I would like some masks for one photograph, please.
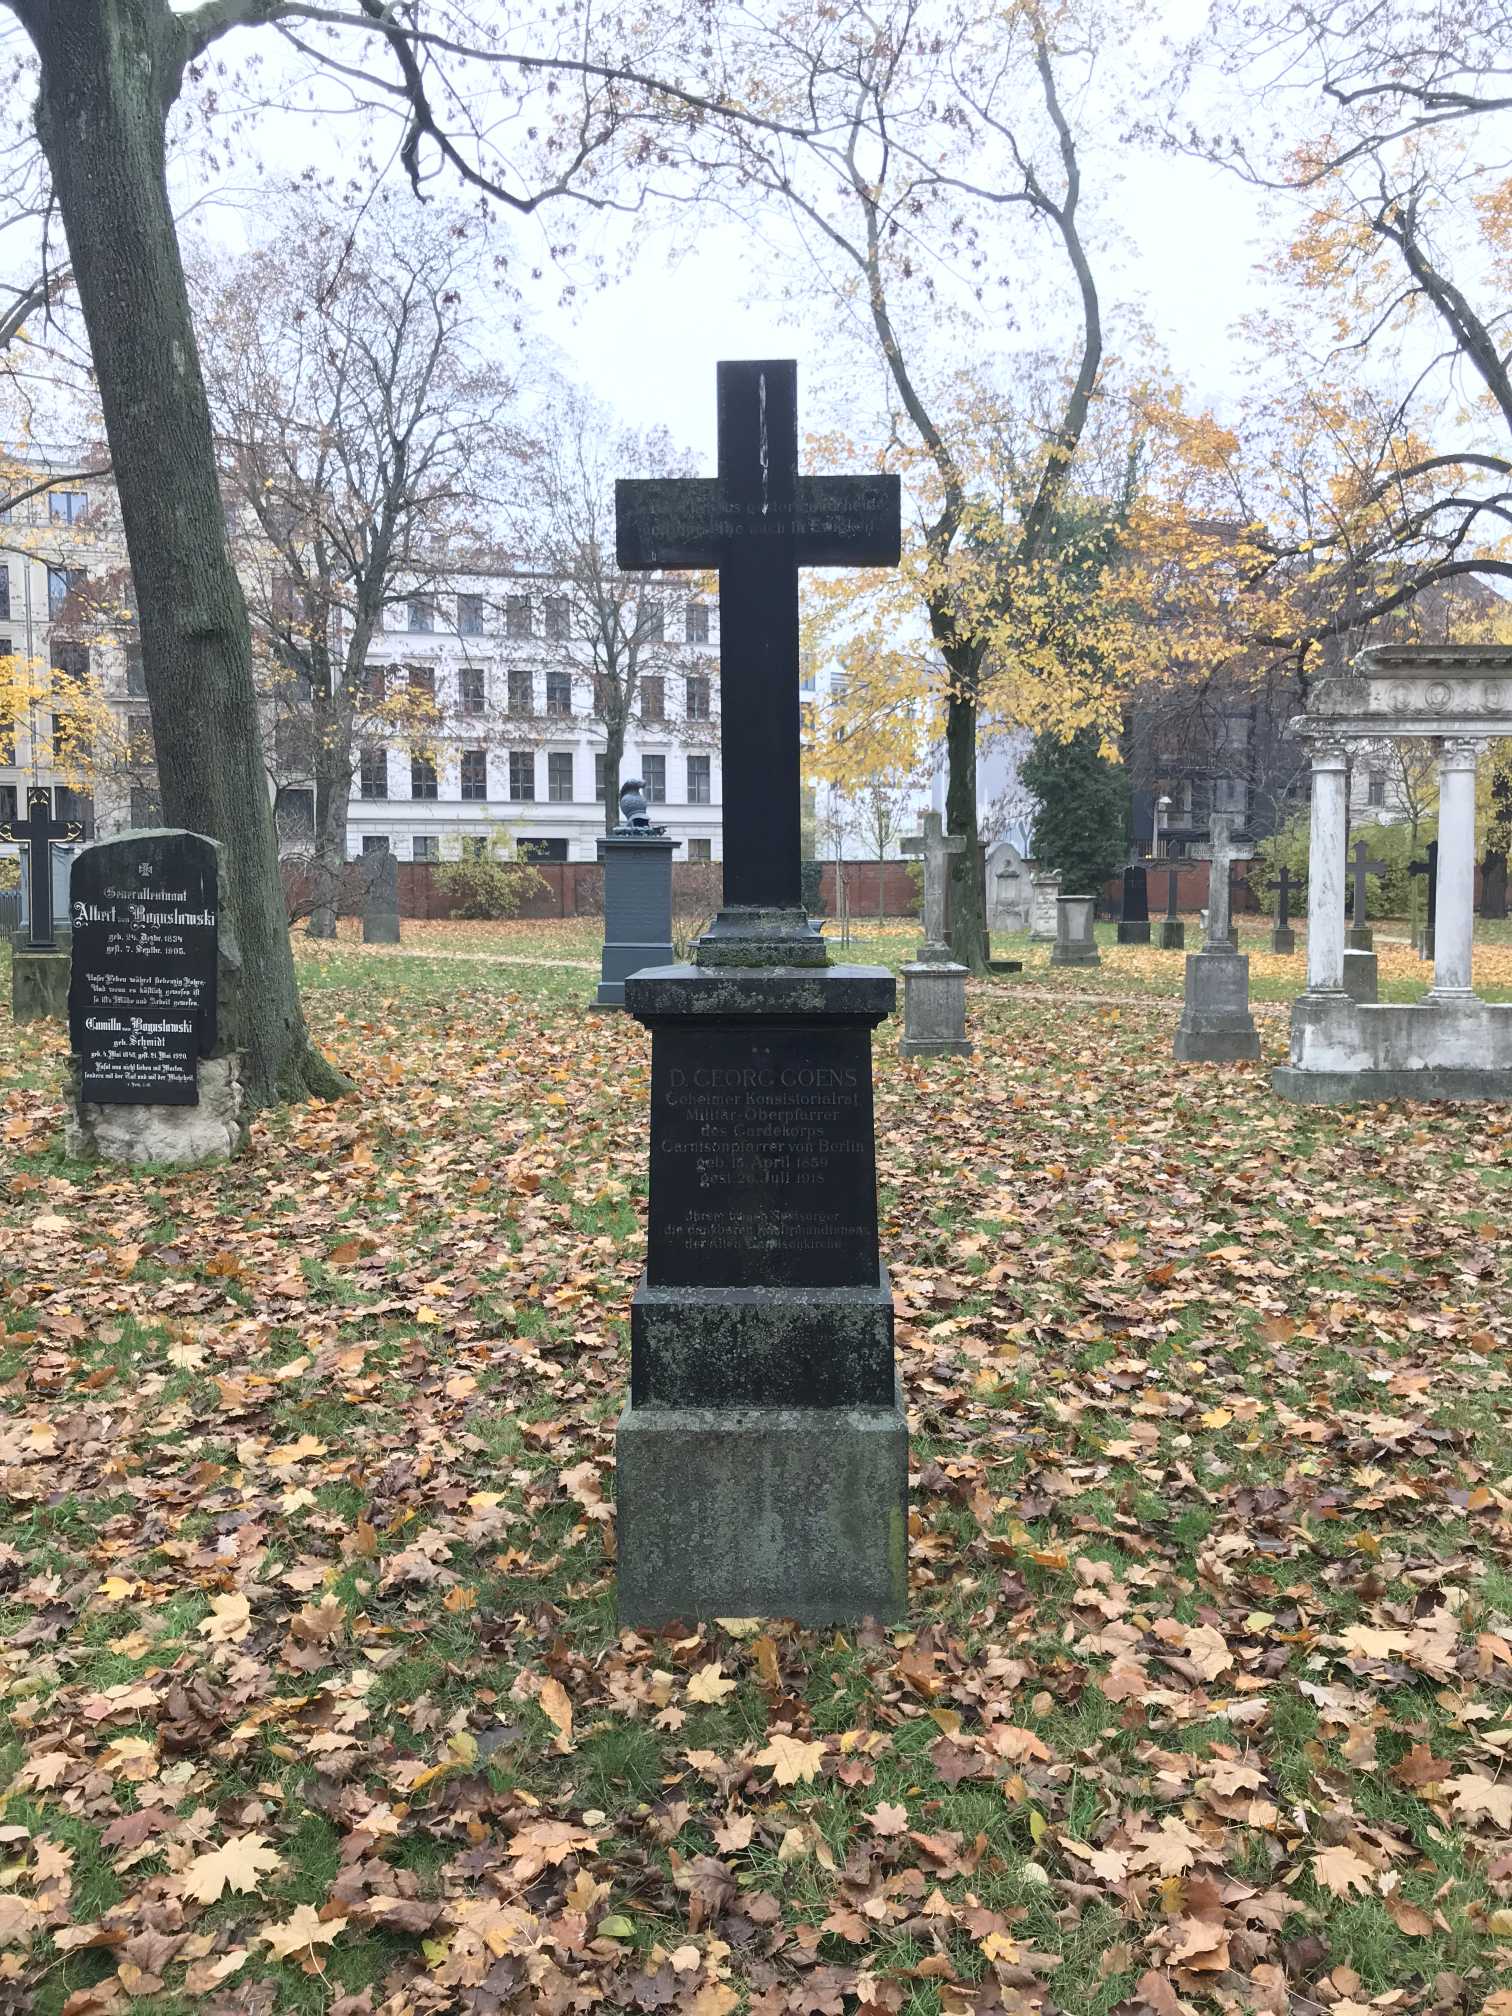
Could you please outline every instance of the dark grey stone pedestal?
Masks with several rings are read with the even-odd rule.
[[[1185,925],[1183,920],[1167,918],[1160,922],[1158,943],[1159,949],[1170,950],[1183,950],[1185,945]]]
[[[1057,902],[1057,937],[1049,958],[1050,965],[1100,965],[1100,957],[1094,934],[1095,899],[1090,896],[1061,896]]]
[[[640,971],[626,981],[626,1008],[652,1031],[650,1191],[646,1273],[632,1303],[632,1392],[617,1429],[619,1618],[634,1627],[720,1615],[782,1615],[813,1623],[906,1613],[907,1429],[894,1371],[892,1294],[879,1258],[871,1074],[871,1032],[893,1007],[896,985],[885,969],[672,966]]]
[[[1346,948],[1367,953],[1373,951],[1373,929],[1368,926],[1357,927],[1351,926],[1346,929],[1345,940]]]
[[[1343,987],[1346,994],[1357,1003],[1375,1003],[1378,999],[1378,959],[1375,952],[1347,947],[1343,956]]]
[[[1148,919],[1140,920],[1120,919],[1117,928],[1117,943],[1122,944],[1147,945],[1151,943],[1151,925]]]
[[[625,1005],[625,978],[644,968],[669,966],[675,958],[672,943],[672,854],[678,843],[662,834],[612,834],[599,838],[596,850],[604,872],[604,908],[605,926],[600,983],[592,1007],[621,1010]]]
[[[904,965],[904,1032],[899,1046],[903,1056],[971,1056],[974,1047],[965,1032],[967,967],[957,963],[916,963]]]
[[[1296,949],[1296,940],[1295,931],[1290,927],[1273,927],[1271,934],[1271,949],[1273,954],[1290,956]]]
[[[1248,1006],[1248,957],[1221,948],[1209,948],[1187,957],[1184,1007],[1174,1040],[1174,1057],[1179,1061],[1234,1062],[1260,1057],[1259,1037]]]
[[[12,1009],[14,1022],[18,1024],[39,1020],[66,1020],[67,1010],[71,952],[66,946],[51,948],[28,948],[24,932],[15,935],[12,948]]]
[[[399,904],[398,859],[390,850],[375,857],[364,857],[364,871],[369,878],[365,895],[363,915],[363,939],[365,943],[396,944],[402,942]]]

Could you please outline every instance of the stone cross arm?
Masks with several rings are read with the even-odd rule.
[[[924,815],[922,834],[907,837],[900,842],[903,854],[922,858],[924,865],[924,923],[926,943],[937,947],[945,942],[946,872],[948,858],[966,852],[967,843],[964,836],[946,835],[941,816],[936,810]]]

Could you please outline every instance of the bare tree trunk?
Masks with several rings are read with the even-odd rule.
[[[316,877],[316,901],[307,926],[310,937],[328,940],[336,938],[340,897],[346,868],[348,812],[351,786],[350,732],[336,716],[339,707],[323,702],[317,693],[313,718],[315,742],[312,766],[315,790],[314,872]]]
[[[986,972],[983,948],[984,925],[978,869],[977,752],[977,702],[973,694],[957,689],[948,698],[946,722],[947,777],[946,826],[949,833],[967,837],[966,850],[949,857],[950,895],[950,940],[953,959],[974,972]]]
[[[37,126],[49,161],[91,345],[134,580],[165,819],[221,841],[230,888],[228,927],[237,940],[245,979],[243,1011],[248,1089],[257,1104],[350,1089],[308,1043],[291,955],[261,743],[247,613],[228,547],[210,423],[165,177],[165,121],[178,90],[188,43],[182,23],[151,0],[73,0],[66,6],[23,0],[20,10],[42,60]]]
[[[604,816],[606,833],[612,832],[618,822],[619,812],[618,804],[625,735],[625,718],[621,715],[605,721],[604,782],[605,793]]]

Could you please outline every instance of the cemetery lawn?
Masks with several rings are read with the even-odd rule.
[[[875,1052],[883,1226],[914,1445],[909,1625],[825,1631],[740,1619],[649,1639],[615,1631],[612,1434],[626,1383],[625,1313],[642,1258],[648,1039],[624,1017],[585,1014],[590,971],[465,957],[467,930],[511,938],[514,958],[595,961],[592,924],[415,931],[401,953],[299,947],[311,1023],[361,1097],[264,1118],[248,1159],[214,1174],[91,1172],[57,1152],[61,1032],[0,1024],[6,1153],[0,1212],[0,2010],[40,2015],[613,2009],[840,2016],[841,2010],[1120,2012],[1512,2012],[1512,1108],[1293,1109],[1267,1093],[1286,1020],[1262,1014],[1263,1066],[1172,1064],[1173,987],[1138,984],[1152,952],[972,989],[974,1059],[905,1066],[885,1024]]]

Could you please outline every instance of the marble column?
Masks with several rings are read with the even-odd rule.
[[[1345,941],[1345,851],[1347,834],[1346,753],[1342,742],[1312,741],[1311,806],[1308,901],[1307,992],[1313,993],[1342,991]]]
[[[1438,862],[1433,984],[1429,998],[1468,996],[1471,992],[1476,858],[1476,766],[1481,744],[1471,737],[1446,737],[1440,744],[1438,764],[1439,788]]]

